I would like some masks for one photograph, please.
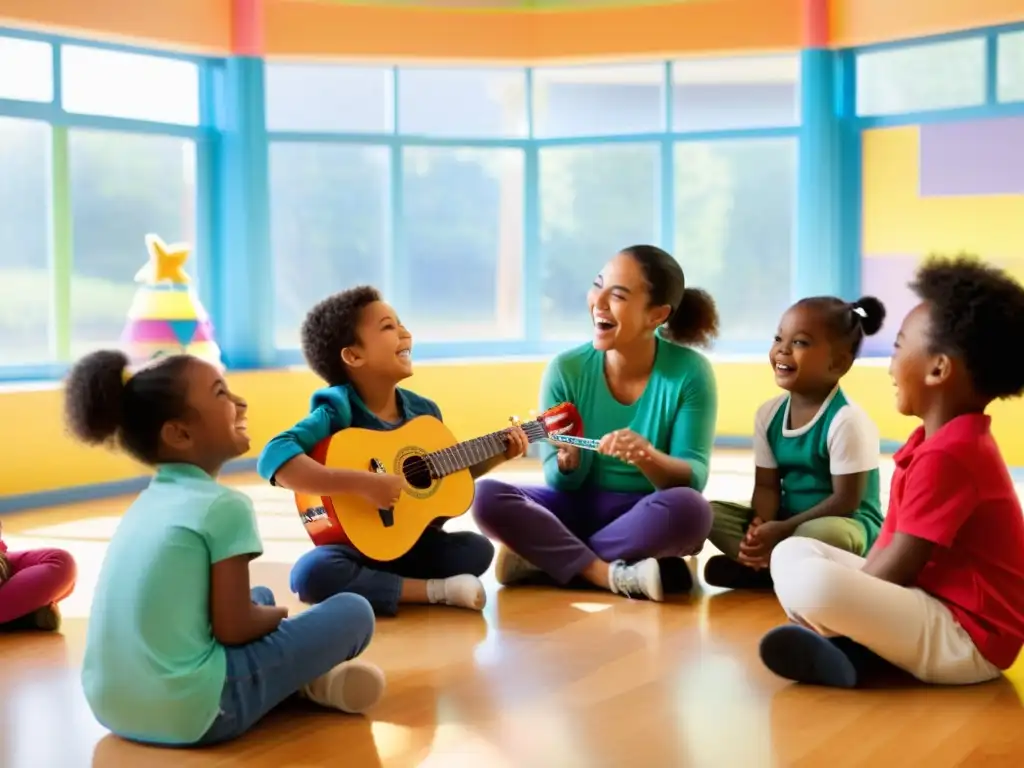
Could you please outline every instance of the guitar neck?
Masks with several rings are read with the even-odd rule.
[[[502,454],[506,451],[508,443],[507,430],[502,430],[493,433],[458,443],[450,447],[427,454],[426,458],[433,477],[438,478],[444,477],[473,466]],[[520,424],[530,443],[538,442],[548,437],[546,430],[538,420]]]
[[[549,440],[556,443],[561,443],[578,447],[585,450],[596,451],[599,444],[599,440],[595,439],[577,437],[568,435],[557,435],[553,434],[548,436]]]

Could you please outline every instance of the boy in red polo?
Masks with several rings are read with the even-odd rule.
[[[898,410],[923,422],[896,454],[889,509],[878,540],[866,560],[813,540],[793,538],[778,544],[770,565],[777,596],[794,624],[773,629],[761,640],[760,655],[766,666],[781,677],[806,683],[854,688],[879,658],[930,684],[971,684],[993,679],[1013,664],[1024,643],[1024,514],[1009,473],[991,433],[986,408],[993,400],[1018,396],[1024,391],[1024,357],[1016,352],[1024,341],[1024,288],[1001,271],[966,257],[927,261],[911,286],[922,300],[904,319],[890,364]]]

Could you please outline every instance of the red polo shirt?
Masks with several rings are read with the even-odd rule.
[[[892,482],[890,504],[876,547],[886,547],[897,532],[921,538],[937,545],[914,585],[943,601],[973,640],[981,654],[1000,669],[1010,668],[1024,645],[1024,515],[1007,467],[990,432],[991,417],[971,414],[955,418],[926,440],[922,426],[894,456],[896,467]]]

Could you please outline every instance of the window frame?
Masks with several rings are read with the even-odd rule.
[[[53,86],[51,100],[47,102],[0,99],[0,117],[27,119],[47,123],[51,129],[51,156],[49,186],[51,213],[49,221],[50,261],[49,289],[53,300],[51,335],[54,357],[50,363],[0,365],[0,385],[56,380],[63,377],[71,365],[71,315],[70,298],[73,276],[73,245],[69,239],[58,238],[58,231],[71,228],[69,131],[83,129],[173,137],[194,141],[196,146],[196,194],[197,236],[193,248],[193,268],[201,301],[213,317],[218,317],[217,295],[212,290],[213,260],[212,185],[206,182],[213,177],[216,134],[209,105],[211,99],[209,70],[218,64],[214,58],[1,27],[0,37],[46,42],[51,45]],[[195,126],[146,120],[72,113],[63,109],[62,54],[64,45],[143,55],[187,62],[198,65],[200,123]],[[145,259],[143,237],[139,234],[140,266]]]
[[[540,150],[551,147],[579,147],[653,143],[659,145],[660,187],[655,226],[656,243],[672,251],[674,240],[674,146],[681,142],[733,141],[740,139],[785,137],[799,139],[800,123],[778,126],[673,132],[673,61],[658,60],[662,73],[663,126],[659,131],[652,132],[547,138],[534,138],[534,67],[525,67],[526,81],[527,136],[523,138],[475,138],[434,137],[400,133],[401,119],[399,112],[402,65],[395,65],[392,88],[394,128],[386,133],[267,131],[267,142],[306,142],[386,147],[389,151],[391,175],[389,217],[393,248],[385,275],[394,275],[404,266],[402,209],[403,148],[412,147],[497,149],[516,149],[524,152],[524,241],[521,310],[524,331],[519,339],[427,341],[416,343],[417,360],[430,361],[453,359],[542,359],[586,340],[546,340],[542,337],[539,172]],[[764,352],[760,345],[725,341],[716,344],[714,355],[748,355]],[[274,360],[278,367],[304,366],[301,349],[275,347]],[[388,279],[379,287],[400,307],[406,300],[400,284]],[[779,56],[766,51],[765,56]]]

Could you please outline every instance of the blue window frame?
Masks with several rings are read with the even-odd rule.
[[[379,285],[413,325],[419,359],[547,355],[586,337],[583,297],[592,272],[615,248],[642,240],[660,244],[679,256],[689,280],[720,297],[724,332],[716,354],[762,353],[775,314],[804,287],[796,251],[812,242],[794,224],[808,115],[797,54],[577,67],[451,69],[280,63],[183,55],[0,28],[0,67],[16,65],[29,75],[0,86],[0,135],[20,148],[0,157],[0,225],[18,234],[0,269],[17,302],[0,309],[0,382],[58,378],[76,355],[113,339],[135,268],[145,261],[143,235],[148,231],[194,244],[189,265],[230,367],[301,364],[296,330],[304,310],[321,295],[364,280]],[[833,116],[850,135],[877,128],[1024,117],[1024,25],[1009,26],[854,49],[835,54]],[[859,197],[837,216],[842,265],[816,282],[839,294],[862,282]],[[146,110],[147,92],[116,81],[119,54],[131,54],[133,71],[149,62],[177,96]],[[939,93],[911,68],[930,69],[928,55],[958,59],[962,81]],[[110,88],[83,91],[82,77],[65,77],[72,60],[90,62]],[[859,154],[842,155],[844,183],[859,189]],[[868,93],[885,58],[895,70],[883,96]],[[320,100],[301,98],[310,78],[319,84]],[[139,192],[159,177],[159,194]],[[468,317],[473,333],[456,327]]]
[[[61,376],[73,358],[95,347],[116,344],[134,288],[132,277],[147,259],[143,235],[152,230],[169,240],[188,239],[194,246],[188,269],[208,310],[218,310],[209,289],[214,262],[210,246],[209,196],[208,167],[216,138],[210,123],[201,120],[201,83],[210,59],[0,28],[0,67],[18,67],[21,78],[0,90],[0,170],[0,194],[8,219],[2,221],[9,246],[0,261],[4,309],[0,313],[0,381],[50,380]],[[137,87],[142,78],[116,78],[127,64],[134,75],[146,75],[146,88]],[[100,88],[78,74],[91,69]],[[69,80],[64,72],[73,66],[76,74]]]

